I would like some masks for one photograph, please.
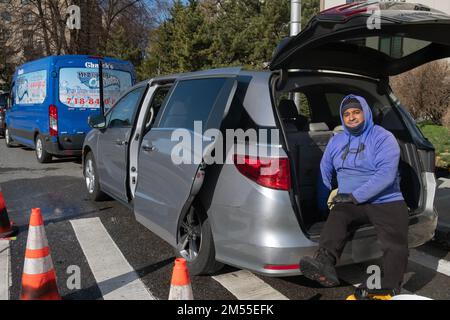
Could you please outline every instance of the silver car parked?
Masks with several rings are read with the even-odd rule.
[[[397,138],[402,151],[400,164],[401,188],[410,211],[409,245],[416,248],[432,238],[436,228],[437,214],[433,206],[436,183],[434,173],[434,148],[423,136],[408,113],[394,96],[389,86],[389,77],[450,54],[450,17],[438,12],[398,7],[382,10],[380,29],[367,30],[367,14],[348,6],[341,10],[326,11],[315,17],[301,34],[282,43],[275,54],[270,66],[273,71],[253,72],[236,68],[211,70],[153,78],[129,89],[105,115],[91,118],[89,122],[94,129],[87,135],[83,149],[83,166],[87,189],[92,199],[98,200],[108,194],[133,210],[137,220],[174,247],[177,255],[186,257],[192,274],[212,274],[227,264],[267,275],[282,276],[299,274],[299,259],[305,255],[312,255],[316,249],[325,217],[318,215],[315,190],[321,156],[330,138],[340,130],[339,103],[348,93],[364,96],[371,106],[375,122],[392,132]],[[174,131],[184,129],[203,147],[214,145],[216,154],[222,150],[207,133],[207,129],[228,130],[256,130],[279,131],[280,140],[233,139],[231,150],[242,150],[234,152],[231,162],[208,164],[203,149],[198,162],[176,164],[172,157],[180,141],[174,138]],[[373,225],[365,225],[352,232],[339,264],[364,261],[381,256],[381,252]],[[271,147],[275,152],[265,157],[252,153],[252,144]],[[383,43],[402,43],[402,51],[391,45],[388,53]],[[200,155],[193,147],[184,154],[192,159]],[[292,97],[294,92],[300,94],[300,105],[296,105]],[[276,170],[267,173],[262,169],[276,163]],[[202,121],[202,131],[197,131],[194,121]]]

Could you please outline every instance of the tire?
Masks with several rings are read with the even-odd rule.
[[[36,157],[39,163],[47,163],[51,161],[52,159],[52,155],[45,150],[44,143],[44,138],[41,136],[43,135],[37,135],[36,139],[35,140],[35,147]]]
[[[178,227],[178,240],[179,242],[175,251],[177,257],[185,258],[187,261],[190,275],[211,275],[223,268],[223,264],[215,260],[215,249],[211,227],[207,216],[199,205],[193,205],[189,210]],[[195,257],[190,253],[189,249],[193,249],[198,253]],[[196,235],[195,239],[189,235],[189,231]],[[194,248],[191,244],[195,243]]]
[[[4,136],[5,138],[5,143],[7,148],[11,148],[13,146],[12,141],[13,141],[10,135],[9,130],[8,128],[5,128]]]
[[[89,197],[92,201],[99,201],[104,200],[107,198],[106,194],[101,191],[99,183],[99,179],[95,162],[92,152],[88,152],[85,158],[83,165],[83,175],[85,179],[86,186]]]

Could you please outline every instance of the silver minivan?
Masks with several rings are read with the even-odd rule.
[[[321,157],[330,138],[340,132],[339,104],[343,97],[351,93],[365,97],[372,109],[374,121],[394,134],[401,148],[401,188],[410,213],[409,247],[420,246],[432,238],[436,228],[437,214],[433,206],[436,183],[434,172],[434,148],[422,134],[409,114],[395,97],[389,86],[389,76],[398,74],[433,60],[450,56],[450,17],[440,12],[410,5],[381,3],[380,28],[368,28],[368,13],[361,4],[338,7],[318,14],[299,35],[282,42],[275,53],[269,71],[245,71],[240,68],[218,69],[159,77],[142,82],[128,90],[105,115],[90,118],[89,123],[94,129],[87,135],[83,148],[83,169],[89,196],[98,201],[107,194],[132,209],[137,220],[175,248],[176,254],[187,258],[191,274],[212,274],[226,264],[273,276],[299,275],[299,258],[315,253],[325,217],[319,215],[316,203],[316,185]],[[347,264],[381,257],[381,252],[373,225],[364,225],[353,232],[339,263]],[[248,132],[265,130],[266,136],[273,137],[279,134],[279,139],[264,139],[234,138],[229,149],[206,133],[211,129],[225,133],[229,130]],[[190,134],[190,138],[202,146],[200,157],[195,147],[185,149],[183,157],[200,160],[178,164],[174,161],[173,154],[180,142],[178,133],[181,128]],[[222,152],[231,157],[226,163],[208,163],[207,157]],[[276,151],[264,156],[254,153],[255,148],[266,147]],[[194,121],[201,121],[202,127],[199,132]],[[262,170],[276,163],[276,170]],[[295,92],[300,99],[292,99]]]

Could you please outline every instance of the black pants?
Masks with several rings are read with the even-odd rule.
[[[338,260],[341,255],[345,245],[354,230],[359,226],[370,223],[375,227],[378,239],[381,244],[381,248],[383,252],[383,275],[381,281],[382,289],[394,289],[399,290],[403,281],[403,277],[407,267],[409,253],[408,246],[408,210],[404,201],[396,201],[383,204],[365,204],[361,205],[347,204],[338,204],[332,209],[328,218],[322,231],[320,241],[320,247],[327,249]]]

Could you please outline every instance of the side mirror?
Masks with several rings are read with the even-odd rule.
[[[103,115],[99,114],[101,115],[92,115],[88,117],[88,123],[90,127],[97,129],[102,129],[106,128],[106,119]]]

